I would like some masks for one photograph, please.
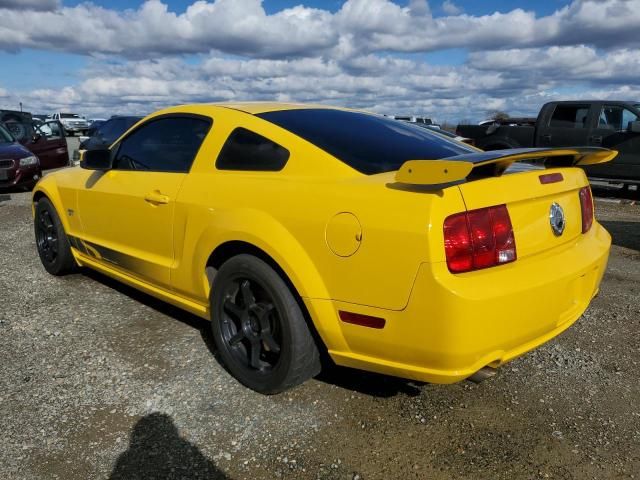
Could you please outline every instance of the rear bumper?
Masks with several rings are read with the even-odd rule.
[[[400,312],[340,302],[310,300],[315,311],[322,310],[331,327],[319,327],[320,333],[333,335],[327,346],[334,361],[342,365],[434,383],[452,383],[468,377],[486,365],[498,366],[548,341],[566,329],[580,317],[597,291],[606,267],[611,240],[609,234],[596,222],[590,232],[561,247],[499,267],[460,275],[451,275],[445,263],[421,264],[407,307]],[[338,309],[385,318],[386,326],[379,330],[342,323],[337,318]]]

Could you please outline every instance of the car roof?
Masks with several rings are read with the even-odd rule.
[[[154,112],[153,116],[184,111],[195,113],[202,113],[209,109],[213,110],[223,108],[235,110],[252,115],[276,111],[310,109],[317,109],[351,111],[358,111],[350,109],[332,106],[313,104],[278,102],[229,102],[227,103],[200,103],[179,105],[167,108]],[[365,114],[371,112],[361,112]]]
[[[245,102],[241,103],[217,103],[212,105],[220,107],[228,108],[237,110],[252,114],[258,114],[275,111],[307,109],[324,109],[347,110],[342,108],[324,105],[314,104],[275,102]]]

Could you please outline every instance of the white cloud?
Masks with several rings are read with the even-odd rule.
[[[331,26],[331,14],[325,11],[298,6],[270,15],[266,14],[259,0],[217,0],[212,3],[197,0],[181,14],[170,12],[167,6],[158,0],[148,0],[137,10],[116,11],[87,3],[70,8],[66,6],[55,12],[40,12],[6,11],[0,17],[0,32],[6,33],[0,41],[0,49],[15,50],[22,48],[35,48],[87,54],[103,53],[145,58],[150,54],[168,54],[201,53],[214,49],[229,53],[256,56],[304,56],[330,47],[337,43],[337,38]],[[31,25],[28,30],[23,29],[25,24]]]
[[[180,14],[171,11],[159,0],[148,0],[138,8],[122,12],[85,3],[52,11],[5,10],[0,17],[0,49],[36,48],[89,54],[104,53],[143,58],[156,54],[206,53],[212,50],[253,57],[307,57],[321,55],[351,55],[384,51],[423,52],[446,48],[501,49],[506,46],[523,48],[540,46],[588,44],[603,48],[640,45],[637,28],[640,23],[640,0],[578,0],[548,16],[538,17],[533,12],[516,9],[509,12],[478,16],[464,14],[433,18],[426,0],[411,0],[406,8],[387,0],[347,0],[337,12],[298,6],[267,15],[260,0],[234,0],[196,1]],[[445,2],[448,8],[454,4]]]
[[[456,5],[453,1],[449,0],[445,0],[442,4],[442,9],[446,14],[451,15],[458,15],[462,13],[463,9]]]
[[[449,17],[433,17],[427,0],[411,0],[404,7],[387,0],[347,0],[336,13],[300,6],[267,15],[260,0],[236,0],[196,1],[180,14],[172,12],[159,0],[148,0],[138,8],[120,12],[88,3],[46,11],[1,10],[0,17],[0,49],[15,50],[26,47],[79,53],[93,56],[78,83],[63,88],[4,93],[3,103],[16,103],[19,97],[30,111],[38,112],[69,108],[87,114],[104,116],[116,113],[146,113],[167,105],[192,102],[240,100],[278,100],[328,103],[368,109],[384,113],[411,113],[441,120],[482,119],[489,110],[501,109],[517,115],[534,115],[544,101],[575,95],[638,99],[637,79],[640,75],[640,39],[635,33],[640,22],[640,0],[575,0],[570,5],[542,18],[522,9],[482,16],[453,13],[453,2],[445,2]],[[455,66],[429,65],[419,53],[457,47],[470,50],[465,63]],[[198,55],[185,61],[184,54]]]
[[[77,85],[57,90],[45,89],[20,93],[20,98],[31,111],[50,111],[66,108],[93,115],[109,115],[117,113],[146,113],[165,106],[184,103],[248,100],[273,100],[336,104],[393,114],[398,113],[424,115],[440,120],[481,119],[491,110],[501,109],[520,115],[535,115],[542,103],[551,99],[568,98],[567,86],[582,85],[570,96],[640,99],[634,78],[640,76],[640,53],[631,49],[599,53],[593,48],[581,46],[546,49],[517,49],[472,54],[466,64],[458,66],[434,66],[415,60],[369,55],[345,59],[302,58],[287,60],[234,58],[212,53],[196,64],[173,57],[154,60],[96,61],[84,73],[85,78]]]
[[[625,49],[615,50],[603,55],[599,55],[596,49],[583,45],[575,46],[526,49],[514,49],[471,53],[469,57],[469,63],[473,68],[484,71],[501,71],[508,75],[515,75],[519,77],[525,74],[537,81],[585,81],[593,83],[605,83],[614,84],[635,83],[640,76],[640,50],[634,49]]]
[[[44,11],[57,9],[60,5],[60,0],[0,0],[0,9],[31,10],[39,10]]]

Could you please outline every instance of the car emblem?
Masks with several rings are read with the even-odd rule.
[[[563,234],[566,224],[564,212],[562,208],[558,203],[554,202],[551,206],[549,214],[550,225],[555,236],[560,236]]]

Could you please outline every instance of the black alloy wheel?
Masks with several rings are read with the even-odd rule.
[[[58,235],[56,227],[50,213],[47,209],[41,209],[38,213],[35,222],[35,228],[37,247],[41,256],[47,263],[52,264],[54,263],[58,255]]]
[[[280,275],[267,262],[248,254],[241,254],[227,260],[219,269],[214,277],[210,300],[211,304],[212,330],[219,360],[235,378],[248,387],[260,393],[269,394],[278,393],[302,383],[320,372],[320,355],[316,344],[299,303],[294,293]]]
[[[53,275],[63,275],[76,270],[77,264],[71,250],[70,244],[60,220],[52,203],[48,198],[43,197],[35,205],[34,227],[37,250],[42,263],[46,271]]]
[[[223,306],[224,311],[221,329],[223,338],[231,353],[239,363],[251,369],[263,371],[275,368],[280,358],[281,346],[281,321],[279,312],[268,292],[254,280],[247,278],[239,277],[227,283],[227,290]]]

